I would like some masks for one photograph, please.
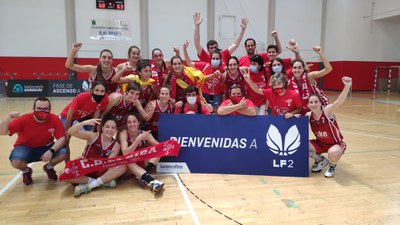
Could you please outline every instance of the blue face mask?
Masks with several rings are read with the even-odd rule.
[[[282,66],[279,65],[272,68],[272,69],[274,73],[282,73]]]
[[[257,73],[258,71],[258,69],[256,65],[250,65],[249,70],[253,73]]]
[[[220,63],[220,60],[211,60],[211,63],[212,67],[217,68],[215,67],[219,67]]]

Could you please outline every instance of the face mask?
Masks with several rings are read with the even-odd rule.
[[[279,88],[273,89],[274,92],[279,95],[280,94],[285,90],[284,87]]]
[[[253,65],[250,65],[249,69],[252,73],[256,73],[258,70],[257,66]]]
[[[92,93],[92,96],[95,101],[95,102],[99,104],[102,100],[104,96],[105,95],[97,95]]]
[[[212,67],[217,68],[215,67],[219,67],[220,63],[220,60],[211,60],[211,63]]]
[[[282,71],[282,66],[279,65],[272,68],[272,69],[274,73],[281,73]]]
[[[196,101],[197,97],[195,96],[191,97],[186,97],[188,104],[193,105],[197,102]]]
[[[41,121],[45,121],[48,117],[49,116],[49,112],[37,111],[34,112],[34,116],[35,116],[37,120]]]
[[[243,97],[241,96],[233,96],[232,95],[231,100],[233,104],[237,104],[241,101]]]

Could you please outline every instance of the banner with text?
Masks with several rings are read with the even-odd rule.
[[[48,81],[46,80],[8,80],[7,90],[8,96],[9,97],[43,97],[48,96]]]
[[[48,91],[48,96],[75,96],[82,92],[88,91],[90,85],[88,81],[82,80],[49,80]]]
[[[176,139],[181,145],[180,153],[178,158],[164,157],[157,166],[157,172],[194,173],[212,173],[235,174],[262,175],[289,176],[297,176],[304,177],[309,176],[308,131],[308,117],[286,119],[282,116],[258,116],[254,117],[238,116],[160,114],[159,129],[159,141],[171,139]]]

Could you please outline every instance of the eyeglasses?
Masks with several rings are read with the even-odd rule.
[[[46,107],[46,108],[39,107],[35,107],[34,111],[39,112],[50,112],[50,108]]]

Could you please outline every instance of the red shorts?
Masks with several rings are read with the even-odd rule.
[[[319,155],[323,153],[327,153],[329,149],[330,148],[335,145],[339,145],[342,151],[342,155],[346,149],[346,145],[343,141],[336,143],[332,144],[328,144],[315,140],[310,140],[310,142],[314,147],[316,149],[316,153]]]

